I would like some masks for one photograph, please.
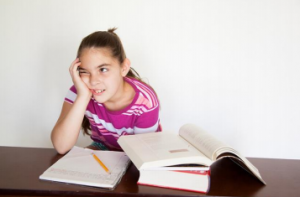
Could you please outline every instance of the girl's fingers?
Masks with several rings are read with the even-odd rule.
[[[79,76],[78,72],[78,68],[81,63],[81,61],[80,63],[78,57],[77,59],[73,61],[69,69],[69,71],[72,77],[73,76]]]
[[[76,58],[71,64],[70,68],[69,69],[70,74],[73,82],[77,90],[77,95],[81,94],[82,95],[87,95],[91,96],[92,95],[90,91],[86,85],[82,80],[79,74],[79,70],[78,69],[81,64],[81,63],[79,59],[80,58]]]
[[[80,58],[76,58],[71,64],[69,68],[69,70],[73,70],[72,69],[76,63],[80,62],[79,59]]]

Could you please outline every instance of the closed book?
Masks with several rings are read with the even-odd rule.
[[[143,185],[159,187],[166,188],[182,190],[197,192],[206,193],[209,191],[210,185],[210,171],[184,171],[162,170],[141,170],[140,172],[140,176],[138,182],[139,185]]]

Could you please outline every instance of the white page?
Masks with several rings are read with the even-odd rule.
[[[96,151],[77,147],[73,147],[71,151],[45,171],[40,177],[40,179],[79,184],[91,186],[113,188],[118,182],[122,176],[125,172],[128,165],[130,161],[124,152],[104,151]],[[93,157],[92,154],[93,152],[105,165],[109,170],[112,174],[108,174]]]
[[[212,136],[202,129],[194,125],[190,124],[186,124],[180,128],[179,133],[180,136],[189,142],[209,158],[214,161],[216,160],[217,156],[216,152],[220,149],[221,149],[228,146],[226,145]]]
[[[256,167],[237,151],[226,145],[209,134],[200,128],[194,125],[188,124],[185,125],[181,127],[179,132],[182,137],[188,141],[194,146],[197,148],[214,161],[218,159],[218,157],[222,157],[224,153],[224,157],[228,157],[236,159],[237,161],[241,161],[244,165],[243,168],[248,168],[245,170],[250,170],[261,182],[265,184],[265,183]],[[228,155],[231,154],[233,155]]]
[[[151,133],[135,135],[127,136],[121,136],[118,141],[118,142],[139,170],[148,168],[181,164],[189,164],[193,163],[195,164],[210,165],[211,161],[204,155],[186,141],[179,136],[175,134],[166,132],[160,132],[156,133]]]

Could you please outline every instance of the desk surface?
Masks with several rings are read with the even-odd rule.
[[[54,149],[36,148],[0,147],[0,195],[17,196],[15,195],[55,196],[141,196],[145,197],[148,196],[152,197],[161,196],[206,196],[205,194],[153,187],[137,185],[139,173],[135,166],[131,165],[118,186],[112,191],[97,188],[45,181],[39,180],[39,177],[42,173],[62,156],[57,154]],[[253,177],[228,159],[224,159],[212,166],[211,183],[211,188],[207,196],[278,196],[300,196],[300,160],[264,159],[248,158],[259,170],[267,185],[263,185]]]

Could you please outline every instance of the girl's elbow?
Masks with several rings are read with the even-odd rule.
[[[63,154],[67,153],[70,149],[69,147],[65,146],[65,145],[58,142],[55,137],[51,136],[51,139],[53,146],[55,149],[59,154]]]
[[[63,154],[62,155],[67,153],[69,150],[65,149],[59,150],[61,149],[56,149],[56,150],[59,154]]]
[[[70,149],[66,147],[55,146],[54,144],[53,144],[56,151],[60,154],[66,154]]]

